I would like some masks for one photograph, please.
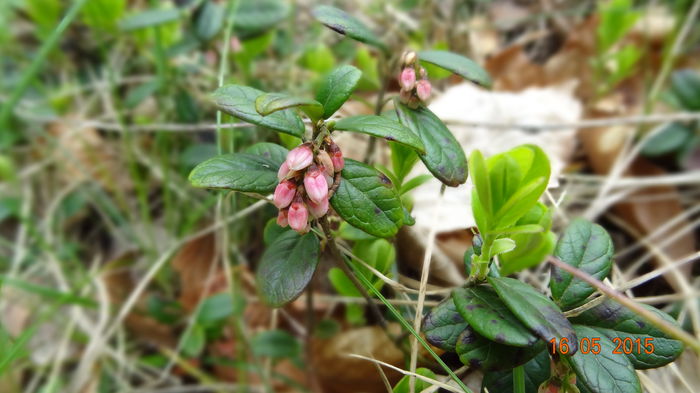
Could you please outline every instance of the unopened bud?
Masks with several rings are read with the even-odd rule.
[[[285,180],[278,184],[275,190],[273,197],[273,202],[276,207],[280,209],[287,207],[292,201],[296,193],[296,185],[293,181]]]
[[[285,179],[289,173],[290,171],[289,167],[286,161],[280,165],[277,176],[279,181],[281,181]]]
[[[318,154],[317,155],[318,162],[323,169],[324,169],[325,173],[331,176],[332,176],[334,172],[334,168],[333,163],[329,154],[324,150],[320,150]]]
[[[429,81],[425,80],[421,80],[416,83],[416,94],[421,101],[425,101],[430,97],[431,91],[431,85]]]
[[[309,198],[316,203],[320,203],[323,199],[327,199],[328,195],[328,184],[323,173],[316,165],[312,165],[305,175],[304,180],[304,187]]]
[[[412,67],[408,67],[403,69],[399,77],[399,83],[402,89],[409,90],[413,89],[416,82],[416,76],[415,71]]]
[[[415,64],[417,57],[417,56],[416,52],[412,51],[408,51],[403,54],[402,59],[402,66],[411,66]]]
[[[277,222],[278,226],[284,227],[288,226],[288,209],[280,209],[278,213]]]
[[[307,228],[308,220],[308,211],[301,198],[297,197],[290,207],[287,215],[289,226],[294,230],[300,233],[304,233],[308,232]]]
[[[424,67],[420,67],[419,70],[419,75],[421,79],[426,79],[427,77],[427,72]]]
[[[330,143],[329,150],[330,154],[333,165],[334,171],[337,172],[341,171],[344,167],[344,161],[342,153],[339,147],[334,143]]]
[[[324,216],[328,212],[329,206],[329,202],[328,198],[324,198],[320,203],[317,203],[312,200],[306,201],[308,202],[308,206],[312,216],[316,218],[320,218]]]
[[[297,171],[305,168],[309,166],[313,161],[313,153],[309,145],[305,144],[302,144],[289,152],[287,156],[286,160],[289,170]]]

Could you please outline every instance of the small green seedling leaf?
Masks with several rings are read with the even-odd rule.
[[[452,297],[445,299],[439,304],[431,309],[425,317],[422,326],[422,330],[425,334],[426,340],[431,344],[446,351],[455,352],[457,339],[462,332],[468,325],[468,324],[457,310]]]
[[[305,129],[302,119],[291,110],[284,110],[270,114],[269,116],[262,116],[256,110],[256,99],[265,93],[259,90],[245,86],[230,84],[218,88],[212,95],[215,104],[223,111],[244,121],[298,137],[302,137],[304,133]]]
[[[332,30],[340,34],[345,35],[357,41],[362,42],[386,51],[387,47],[369,28],[357,19],[344,11],[334,7],[325,5],[314,7],[313,15],[317,20]]]
[[[236,10],[234,29],[238,37],[243,38],[248,38],[257,36],[275,27],[288,16],[291,9],[288,3],[282,0],[239,0]]]
[[[169,8],[165,9],[150,9],[127,17],[120,22],[119,26],[122,31],[131,31],[156,26],[177,20],[183,16],[180,10],[176,8]]]
[[[612,240],[604,228],[583,219],[575,219],[567,228],[557,244],[554,255],[562,261],[587,273],[599,280],[603,280],[609,273],[611,269],[614,250]],[[589,295],[595,292],[595,288],[582,280],[575,277],[570,273],[553,266],[551,271],[550,288],[555,302],[563,309],[567,310],[581,305]]]
[[[537,343],[538,338],[526,327],[518,319],[508,308],[492,289],[483,285],[456,289],[451,293],[457,310],[472,328],[478,333],[488,339],[501,344],[518,347],[529,347]]]
[[[322,118],[326,119],[332,116],[347,100],[355,89],[362,75],[360,70],[350,65],[344,65],[333,70],[323,79],[316,95],[316,100],[322,105],[324,109]]]
[[[606,299],[604,302],[571,319],[573,323],[591,326],[612,340],[621,340],[625,346],[630,342],[632,350],[629,354],[622,350],[636,369],[645,369],[661,367],[675,360],[682,352],[684,347],[682,342],[673,339],[644,319],[612,299]],[[640,304],[645,308],[654,313],[667,322],[678,327],[678,323],[667,314],[649,305]]]
[[[694,134],[694,130],[679,122],[673,122],[664,127],[664,129],[646,141],[641,149],[641,153],[646,156],[651,157],[661,156],[682,150],[692,138]]]
[[[261,357],[269,357],[274,359],[289,358],[297,358],[301,353],[301,346],[298,340],[286,331],[276,329],[261,332],[254,336],[251,341],[250,346],[255,355]]]
[[[449,186],[455,187],[467,181],[467,162],[465,154],[461,146],[440,119],[428,109],[424,107],[412,109],[396,100],[395,105],[397,114],[400,122],[408,128],[421,139],[425,148],[425,154],[418,155],[431,173],[443,183]]]
[[[224,320],[234,314],[235,309],[232,297],[229,293],[221,293],[205,298],[199,306],[196,319],[197,323],[206,326],[222,322]]]
[[[357,132],[366,134],[403,144],[416,150],[420,153],[425,152],[426,148],[420,138],[409,129],[400,123],[392,120],[386,117],[373,115],[360,115],[342,118],[335,123],[334,130]]]
[[[279,307],[297,298],[307,286],[315,271],[319,260],[320,250],[320,243],[313,231],[304,235],[300,235],[294,231],[290,230],[281,235],[267,248],[263,255],[256,275],[258,289],[264,301],[272,307]]]
[[[340,184],[336,192],[330,200],[331,205],[338,214],[351,225],[377,237],[390,237],[395,235],[403,223],[403,211],[400,199],[390,180],[372,167],[354,160],[346,159]]]
[[[514,249],[516,245],[512,239],[508,238],[501,238],[495,240],[492,244],[491,248],[488,255],[491,257],[504,253],[508,252]]]
[[[542,351],[529,361],[523,365],[525,377],[525,393],[537,393],[540,385],[550,377],[550,358],[546,350]],[[482,392],[515,393],[513,386],[513,369],[505,371],[493,371],[485,374],[482,384]]]
[[[479,65],[470,59],[461,55],[452,52],[440,50],[427,50],[418,52],[418,57],[420,61],[429,63],[458,74],[468,80],[485,87],[491,87],[492,81],[488,73]]]
[[[469,164],[469,168],[472,178],[472,182],[477,195],[478,195],[478,204],[483,211],[483,215],[487,218],[486,222],[490,222],[494,212],[492,204],[491,184],[486,162],[482,154],[479,150],[474,150],[470,157]],[[488,228],[483,228],[479,226],[482,230],[488,230]]]
[[[700,76],[696,71],[689,69],[682,70],[676,71],[671,75],[671,90],[674,95],[683,108],[690,111],[696,111],[700,110]]]
[[[568,359],[577,375],[577,385],[583,385],[585,389],[593,393],[638,393],[642,392],[640,382],[630,361],[623,354],[615,354],[615,345],[597,330],[586,326],[576,325],[574,327],[577,335],[582,338],[601,338],[597,341],[600,345],[600,353],[596,354],[578,352]]]
[[[410,376],[406,375],[395,385],[391,393],[410,393]],[[416,369],[416,374],[429,378],[433,380],[438,380],[436,374],[429,369],[421,367]],[[416,378],[415,383],[415,392],[420,392],[433,386],[432,384],[419,378]]]
[[[268,143],[262,143],[251,146],[243,153],[236,153],[217,156],[203,162],[196,166],[189,175],[189,182],[196,187],[229,189],[241,192],[251,192],[264,194],[271,193],[278,183],[277,170],[284,160],[287,151],[280,146]]]
[[[546,342],[556,339],[558,343],[562,338],[566,338],[570,344],[569,354],[574,354],[578,349],[578,341],[575,333],[570,323],[561,311],[553,302],[530,286],[518,280],[506,277],[487,277],[488,282],[492,285],[502,300],[521,322]]]
[[[323,112],[323,106],[318,102],[312,99],[297,97],[281,93],[266,93],[257,97],[255,101],[255,107],[257,112],[263,116],[267,116],[281,110],[293,108],[298,108],[308,115],[312,120],[316,120],[320,118]]]
[[[456,347],[456,351],[462,363],[474,369],[481,369],[485,371],[490,371],[507,370],[527,362],[531,359],[543,349],[544,343],[540,342],[532,347],[516,347],[500,344],[485,338],[474,331],[471,327],[467,327],[460,335],[457,340]]]
[[[185,355],[189,357],[196,357],[200,356],[203,350],[206,343],[206,337],[204,329],[201,325],[194,324],[185,338],[182,344],[182,350]]]
[[[223,26],[223,21],[225,13],[221,6],[219,6],[215,1],[205,1],[195,16],[195,34],[200,40],[205,42],[210,40],[216,36]]]

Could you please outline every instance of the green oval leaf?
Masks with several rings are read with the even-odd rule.
[[[273,168],[279,168],[286,159],[286,157],[289,152],[286,148],[274,143],[262,142],[250,146],[243,151],[246,153],[262,156],[261,157],[269,161]]]
[[[288,16],[291,7],[285,1],[279,0],[239,0],[236,10],[234,29],[238,37],[243,38],[247,38],[259,35],[273,28]]]
[[[319,260],[320,250],[319,240],[313,232],[301,235],[294,231],[290,230],[279,236],[266,250],[263,255],[256,275],[258,289],[262,298],[272,307],[279,307],[297,298],[303,291],[310,281],[316,269]]]
[[[197,12],[195,16],[195,27],[194,31],[196,36],[201,40],[206,42],[214,38],[223,26],[223,21],[225,13],[221,6],[213,1],[206,1]]]
[[[163,24],[177,20],[184,15],[176,8],[169,8],[167,9],[150,9],[130,16],[125,18],[120,22],[119,26],[122,31],[131,31]]]
[[[265,92],[246,86],[231,84],[218,88],[212,95],[213,100],[220,110],[247,122],[299,137],[303,136],[305,128],[301,118],[291,110],[285,110],[273,113],[268,116],[261,116],[256,110],[255,105],[256,99]]]
[[[276,359],[285,358],[297,358],[301,353],[301,345],[297,339],[286,331],[275,329],[261,332],[252,337],[250,344],[253,354],[260,357],[268,357]]]
[[[583,271],[600,280],[605,279],[611,270],[614,248],[610,237],[604,228],[583,219],[575,219],[567,228],[557,244],[554,255],[562,261]],[[551,272],[550,287],[552,296],[560,307],[565,310],[577,307],[583,303],[588,296],[595,292],[594,288],[584,281],[575,277],[570,273],[553,266]]]
[[[365,25],[357,19],[344,11],[334,7],[325,5],[321,5],[314,8],[312,12],[315,18],[324,25],[340,34],[345,35],[353,39],[373,46],[383,50],[388,50],[387,46]]]
[[[286,109],[297,107],[308,115],[311,119],[315,120],[319,119],[323,112],[323,108],[320,103],[312,99],[292,96],[281,93],[266,93],[257,97],[255,101],[255,106],[256,110],[260,115],[267,116],[275,112]]]
[[[470,154],[469,168],[472,178],[472,182],[477,195],[478,195],[478,203],[483,212],[488,223],[493,214],[491,187],[491,183],[488,168],[487,170],[486,162],[482,154],[479,150],[475,150]],[[480,228],[483,230],[487,230],[490,228]]]
[[[425,154],[420,155],[421,159],[431,173],[442,182],[449,186],[455,187],[467,181],[467,162],[465,154],[461,146],[444,124],[436,115],[426,108],[412,109],[395,100],[396,111],[400,122],[418,135],[425,147]]]
[[[362,75],[360,70],[350,65],[344,65],[333,70],[323,79],[316,95],[316,100],[321,103],[324,109],[323,114],[324,119],[331,117],[343,104],[351,95],[355,89]]]
[[[271,193],[278,183],[277,172],[280,164],[256,154],[242,153],[233,153],[214,157],[201,163],[194,168],[189,176],[189,181],[194,187],[217,188],[228,189],[241,192],[251,192],[264,194]]]
[[[657,134],[646,141],[641,150],[641,153],[646,156],[653,157],[664,155],[681,150],[689,141],[693,137],[694,131],[690,128],[683,124],[678,122],[673,122],[665,126],[664,129]]]
[[[404,215],[400,199],[391,182],[387,177],[368,165],[349,159],[345,159],[345,166],[342,172],[342,177],[339,187],[329,202],[336,212],[351,225],[377,237],[390,237],[395,235],[402,224]]]
[[[612,354],[616,346],[596,329],[579,325],[574,325],[576,333],[581,338],[585,337],[591,339],[600,337],[600,353],[596,354],[579,352],[569,358],[571,364],[577,375],[577,384],[581,384],[592,393],[641,393],[641,385],[633,367],[627,358],[621,354]]]
[[[452,297],[446,299],[436,306],[432,308],[423,320],[422,329],[428,342],[433,345],[444,350],[454,352],[456,349],[457,338],[468,325],[460,313],[458,312]]]
[[[566,338],[570,344],[569,354],[574,354],[578,349],[578,341],[575,333],[570,323],[563,314],[553,302],[530,286],[518,280],[506,277],[487,277],[488,282],[492,285],[502,300],[521,322],[546,342],[555,339],[559,342],[562,338]]]
[[[671,90],[683,107],[684,109],[692,111],[700,110],[700,75],[692,69],[684,69],[673,72],[671,79]]]
[[[635,369],[646,369],[660,367],[672,362],[682,353],[684,347],[681,341],[673,339],[644,319],[612,299],[606,299],[604,302],[570,319],[573,323],[586,325],[594,327],[610,339],[618,338],[622,340],[629,338],[633,341],[633,349],[631,353],[626,355]],[[649,305],[641,304],[641,306],[649,310],[671,324],[678,326],[677,322],[667,314]]]
[[[529,347],[538,342],[538,338],[526,327],[520,322],[493,290],[484,285],[456,289],[451,293],[457,310],[473,329],[486,338],[501,344],[519,347]]]
[[[507,370],[527,362],[543,349],[545,343],[539,342],[535,346],[526,348],[503,345],[487,339],[477,333],[472,328],[468,327],[460,334],[457,340],[456,347],[456,351],[462,363],[472,368],[477,368],[486,371],[490,371]]]
[[[540,353],[523,365],[525,380],[525,393],[538,393],[539,386],[550,377],[550,357],[546,350]],[[513,386],[513,370],[505,371],[493,371],[485,374],[482,384],[482,392],[488,390],[488,392],[509,393],[515,393]]]
[[[492,83],[490,76],[484,69],[472,60],[464,56],[452,52],[439,50],[427,50],[418,52],[418,57],[420,61],[426,62],[448,70],[461,76],[468,80],[485,87],[491,87]]]
[[[382,116],[370,115],[360,115],[342,118],[335,123],[334,130],[357,132],[366,134],[402,144],[413,148],[421,153],[425,151],[425,147],[420,138],[409,129],[400,123]]]

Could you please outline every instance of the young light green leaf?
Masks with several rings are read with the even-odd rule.
[[[304,125],[300,117],[290,110],[285,110],[270,114],[269,116],[262,116],[256,111],[255,104],[257,98],[265,92],[249,87],[231,84],[218,88],[212,95],[213,100],[219,109],[246,122],[269,128],[298,137],[303,136],[305,129]]]
[[[546,350],[542,351],[529,361],[523,365],[525,377],[525,393],[538,393],[539,386],[550,377],[550,357]],[[515,393],[513,386],[513,370],[505,371],[493,371],[485,374],[482,384],[482,391],[505,393]]]
[[[456,351],[461,362],[473,369],[481,369],[485,371],[490,371],[507,370],[527,362],[531,359],[543,349],[545,343],[539,342],[531,347],[514,347],[501,344],[488,340],[474,331],[471,327],[467,327],[460,335],[457,340],[456,347]]]
[[[422,174],[424,175],[419,175],[409,180],[402,185],[400,190],[400,194],[405,194],[413,189],[422,185],[429,181],[433,178],[432,175],[426,174]]]
[[[421,139],[425,148],[425,153],[419,156],[430,172],[443,183],[449,186],[455,187],[465,182],[467,178],[467,161],[462,147],[440,119],[428,109],[424,107],[412,109],[396,100],[395,105],[397,114],[400,122],[412,131]]]
[[[535,266],[545,260],[546,257],[551,254],[555,247],[557,238],[555,234],[551,232],[542,232],[538,233],[526,233],[513,235],[512,238],[516,243],[515,249],[509,252],[500,255],[499,258],[501,265],[500,273],[504,276]]]
[[[219,323],[234,314],[235,309],[232,297],[229,292],[225,292],[214,295],[208,297],[202,301],[197,310],[196,319],[197,323],[205,326]]]
[[[583,219],[575,219],[567,228],[557,244],[554,255],[562,261],[583,271],[600,280],[605,279],[611,270],[614,250],[612,240],[604,228]],[[595,292],[595,288],[582,280],[575,277],[570,273],[553,266],[551,271],[550,288],[554,299],[559,306],[566,310],[576,307],[582,304],[588,296]]]
[[[479,204],[483,210],[483,212],[487,217],[491,217],[493,214],[491,187],[490,178],[484,157],[479,150],[475,150],[470,154],[469,165],[469,170],[471,174],[473,186],[478,196]],[[486,231],[488,228],[480,228],[480,230]]]
[[[120,29],[123,31],[131,31],[156,26],[177,20],[178,19],[183,16],[180,10],[176,8],[168,8],[166,9],[150,9],[127,17],[120,22]]]
[[[391,153],[392,169],[399,181],[398,184],[403,184],[403,181],[418,161],[419,157],[415,150],[398,143],[393,142],[389,142]]]
[[[346,159],[340,184],[330,202],[336,212],[351,225],[377,237],[391,237],[397,233],[403,222],[403,212],[400,199],[391,182],[387,177],[370,166],[350,159]]]
[[[257,112],[264,117],[278,111],[291,108],[298,108],[304,112],[313,120],[318,120],[322,115],[324,108],[320,103],[312,99],[297,97],[281,93],[266,93],[257,97],[255,101],[255,107]]]
[[[321,5],[314,8],[312,12],[315,18],[324,25],[340,34],[345,35],[353,39],[373,46],[386,51],[388,48],[370,29],[357,19],[344,11],[334,7],[325,5]]]
[[[261,296],[267,304],[273,307],[279,307],[297,298],[307,286],[313,275],[319,260],[320,250],[320,242],[313,232],[302,235],[290,230],[277,238],[264,252],[256,275],[258,289]]]
[[[457,310],[453,298],[449,297],[436,306],[432,308],[424,318],[422,325],[422,330],[425,334],[426,340],[431,344],[446,351],[454,352],[458,336],[464,331],[468,324]]]
[[[452,296],[457,310],[468,324],[479,334],[492,341],[502,344],[518,347],[529,347],[537,343],[538,339],[531,331],[520,322],[491,288],[483,285],[479,285],[466,288],[453,289]]]
[[[570,344],[569,354],[574,354],[578,349],[578,341],[575,333],[569,321],[553,302],[530,286],[518,280],[506,277],[487,277],[488,282],[492,285],[502,300],[521,322],[546,342],[555,339],[559,342],[562,338],[566,338]]]
[[[636,369],[645,369],[661,367],[675,360],[681,353],[684,347],[682,342],[669,337],[663,332],[629,309],[623,306],[612,299],[606,299],[604,302],[570,319],[573,323],[591,326],[612,340],[619,339],[625,344],[626,339],[631,340],[632,351],[628,354],[623,351]],[[649,305],[640,304],[670,324],[678,326],[677,322],[667,314]]]
[[[185,355],[189,357],[196,357],[200,356],[203,350],[206,343],[206,337],[205,332],[202,326],[197,324],[194,324],[187,335],[182,343],[182,350]]]
[[[491,257],[504,253],[508,252],[514,249],[516,245],[512,239],[508,238],[500,238],[493,241],[491,248],[488,255]]]
[[[290,7],[288,3],[282,0],[239,0],[236,10],[234,29],[238,37],[243,38],[248,38],[257,36],[273,28],[286,18],[290,11]]]
[[[269,357],[274,359],[287,358],[297,358],[301,353],[301,346],[298,340],[286,331],[277,329],[260,332],[253,337],[250,343],[250,347],[255,355],[261,357]]]
[[[366,134],[403,144],[412,148],[421,153],[425,152],[426,148],[420,138],[409,129],[400,123],[392,120],[386,117],[373,115],[358,115],[356,116],[346,117],[339,120],[335,123],[334,130],[357,132]]]
[[[505,228],[514,224],[536,204],[547,185],[547,179],[544,177],[540,177],[528,183],[521,186],[516,193],[511,196],[506,203],[501,206],[494,216],[494,225],[498,228]]]
[[[521,184],[521,180],[523,175],[517,161],[512,157],[504,153],[493,156],[489,159],[487,163],[489,181],[491,190],[492,208],[494,212],[498,211],[508,200],[511,196],[517,192]]]
[[[323,118],[326,119],[332,116],[343,104],[350,96],[355,89],[362,75],[360,70],[350,65],[344,65],[333,70],[323,79],[316,95],[316,99],[323,107]]]
[[[418,52],[418,57],[420,61],[426,62],[448,70],[457,74],[475,83],[485,87],[490,87],[492,83],[490,76],[482,67],[470,59],[461,55],[452,52],[439,50],[427,50]]]
[[[392,393],[410,393],[410,376],[406,375],[401,378],[401,379],[395,386],[392,391]],[[432,384],[419,378],[416,378],[415,383],[414,392],[421,392],[433,386]],[[429,378],[433,380],[438,380],[436,374],[432,370],[425,368],[421,367],[416,369],[416,374]]]
[[[246,153],[233,153],[214,157],[201,163],[194,168],[189,176],[190,183],[195,187],[228,189],[241,192],[249,192],[265,194],[273,192],[278,183],[277,172],[279,165],[275,166],[271,161],[260,156]]]
[[[596,329],[579,325],[574,325],[576,333],[579,337],[585,337],[591,339],[599,337],[600,353],[596,354],[578,352],[568,359],[577,375],[577,384],[581,384],[592,393],[641,393],[641,385],[632,365],[624,355],[613,353],[616,346]]]

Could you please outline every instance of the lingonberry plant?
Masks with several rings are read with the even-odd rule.
[[[618,303],[619,299],[602,297],[591,299],[596,289],[585,277],[601,281],[611,273],[614,252],[611,238],[602,227],[581,219],[574,220],[565,230],[558,242],[550,231],[551,219],[548,209],[538,201],[548,182],[550,170],[546,156],[538,147],[527,145],[484,159],[478,150],[471,154],[469,166],[473,182],[472,207],[479,232],[475,237],[474,245],[465,255],[465,264],[469,277],[465,286],[454,290],[451,296],[432,309],[424,319],[423,332],[430,343],[446,351],[455,352],[463,364],[485,371],[483,387],[490,392],[641,392],[641,386],[635,370],[660,367],[674,361],[683,350],[683,343],[670,335],[668,327],[678,328],[674,319],[654,307],[636,304],[652,314],[654,321]],[[542,262],[551,253],[562,264],[551,267],[550,298],[526,283],[504,276]],[[575,275],[561,266],[572,266],[584,274]]]

